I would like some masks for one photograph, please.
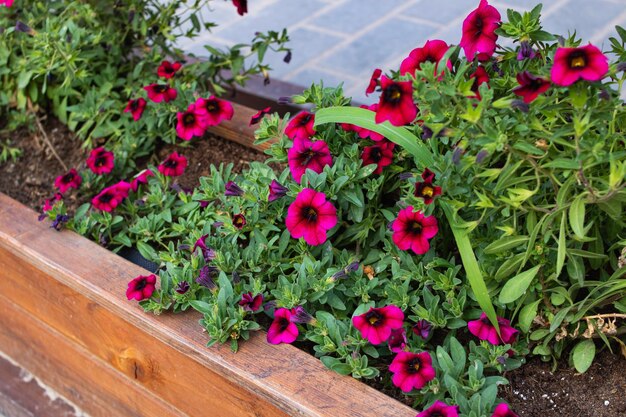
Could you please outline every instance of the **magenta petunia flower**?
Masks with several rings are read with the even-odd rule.
[[[443,57],[449,48],[446,42],[439,40],[430,40],[425,43],[423,47],[417,48],[411,51],[408,57],[403,60],[400,66],[400,74],[403,75],[409,74],[414,76],[417,70],[421,69],[421,64],[425,62],[435,63],[435,75],[438,70],[439,62]],[[448,59],[447,66],[452,71],[452,64]]]
[[[232,216],[232,223],[237,229],[241,230],[247,223],[245,216],[242,214],[237,214]]]
[[[428,408],[419,413],[416,417],[458,417],[458,406],[450,406],[443,402],[437,400]]]
[[[182,67],[182,63],[178,62],[171,63],[170,61],[164,60],[158,68],[157,71],[158,76],[162,78],[170,79],[175,76],[176,72]]]
[[[286,219],[286,226],[293,238],[298,239],[303,237],[306,243],[314,246],[322,244],[327,240],[327,231],[333,228],[337,223],[337,219],[336,208],[330,201],[326,200],[326,195],[309,188],[304,188],[297,196],[294,202],[289,206]]]
[[[182,139],[187,141],[192,139],[194,136],[201,137],[203,136],[208,125],[208,119],[205,111],[201,111],[197,108],[195,103],[191,103],[188,107],[186,111],[177,113],[177,122],[176,131],[178,136]]]
[[[15,0],[0,0],[0,4],[2,4],[8,8],[12,6],[14,1]]]
[[[431,323],[427,321],[422,319],[417,322],[412,328],[413,333],[425,340],[430,336],[433,327]]]
[[[200,248],[203,256],[206,262],[209,262],[215,259],[216,254],[214,250],[206,246],[206,238],[210,235],[204,234],[195,242],[192,248],[191,252],[194,253],[198,247]]]
[[[491,417],[519,417],[517,414],[512,411],[507,403],[500,403],[494,410],[494,411]]]
[[[167,85],[159,84],[151,84],[142,88],[146,90],[149,99],[156,103],[165,102],[169,102],[176,99],[177,95],[177,91]]]
[[[397,82],[390,79],[383,75],[381,78],[381,86],[382,90],[375,118],[376,123],[381,123],[388,120],[393,126],[401,126],[409,123],[413,121],[417,114],[417,107],[413,101],[413,87],[411,81],[405,81]]]
[[[140,120],[147,104],[146,100],[142,98],[140,98],[133,100],[129,100],[124,112],[130,112],[134,120],[136,121]]]
[[[183,175],[184,171],[187,166],[187,159],[182,155],[180,155],[176,152],[174,152],[168,156],[166,160],[161,163],[158,167],[158,171],[167,176],[174,177]]]
[[[247,7],[247,0],[232,0],[233,4],[237,9],[238,15],[242,16],[248,12]]]
[[[58,188],[60,193],[64,193],[71,188],[78,189],[82,182],[82,178],[75,168],[71,168],[66,174],[59,176],[55,179],[54,185]]]
[[[276,200],[285,196],[289,189],[285,187],[275,180],[272,180],[271,184],[269,186],[269,191],[268,202],[272,202]]]
[[[134,299],[140,301],[150,298],[155,290],[156,278],[157,277],[153,274],[146,276],[139,276],[130,281],[126,293],[127,299],[130,300]]]
[[[402,328],[398,329],[393,329],[390,336],[388,340],[388,346],[390,351],[396,353],[404,350],[406,346],[407,342],[406,331]]]
[[[481,340],[485,340],[494,345],[505,344],[510,344],[514,342],[519,331],[510,326],[510,321],[506,319],[499,317],[497,319],[500,329],[501,337],[499,337],[497,332],[485,313],[483,312],[478,320],[470,321],[468,323],[468,328],[471,334],[477,337]]]
[[[256,312],[260,309],[263,302],[264,298],[262,294],[253,295],[252,291],[242,294],[242,299],[238,303],[238,305],[242,306],[244,310],[252,312]]]
[[[128,197],[128,194],[131,188],[130,184],[124,181],[121,181],[113,185],[105,188],[93,198],[91,202],[94,208],[103,211],[110,212],[114,210],[124,199]]]
[[[421,211],[414,212],[412,205],[400,211],[397,218],[393,223],[393,234],[392,239],[399,249],[404,250],[410,250],[419,255],[425,254],[430,248],[429,240],[437,234],[438,230],[437,221],[434,216],[424,216]]]
[[[478,66],[475,72],[470,75],[470,79],[474,79],[471,89],[475,95],[469,97],[471,97],[480,100],[481,96],[478,89],[480,85],[484,83],[488,83],[490,79],[488,74],[483,66]]]
[[[196,99],[195,105],[197,112],[205,115],[207,126],[216,126],[225,120],[232,120],[234,113],[233,105],[228,101],[219,99],[214,96],[210,96],[208,99],[200,98]]]
[[[97,175],[108,174],[113,170],[114,166],[114,156],[113,152],[107,151],[102,147],[99,147],[92,150],[86,162],[87,166]]]
[[[368,96],[375,91],[376,88],[379,84],[379,79],[382,74],[382,70],[377,68],[373,72],[370,79],[368,86],[365,93],[367,97]]]
[[[314,128],[315,115],[306,111],[302,111],[295,116],[288,124],[285,129],[285,135],[291,139],[295,141],[297,139],[308,139],[312,137],[316,132]]]
[[[558,48],[555,53],[554,62],[551,71],[551,78],[554,83],[561,86],[568,86],[581,79],[589,81],[599,81],[606,75],[609,69],[608,58],[595,46],[589,44],[585,46],[576,48]]]
[[[42,213],[45,213],[51,210],[56,202],[59,201],[63,200],[63,195],[60,193],[55,193],[55,194],[52,198],[48,199],[45,200],[43,205],[42,206]]]
[[[268,343],[273,344],[287,343],[289,344],[295,341],[298,337],[299,331],[295,323],[292,322],[292,314],[291,310],[284,308],[280,308],[274,311],[274,319],[269,329],[268,328],[267,339]]]
[[[187,293],[188,292],[190,288],[190,284],[186,281],[180,281],[175,288],[175,292],[181,295],[183,295]]]
[[[536,99],[538,95],[543,93],[549,89],[551,84],[549,80],[539,77],[533,75],[527,71],[517,74],[517,81],[521,85],[513,89],[513,93],[523,98],[524,103],[530,103]]]
[[[389,339],[393,330],[402,328],[404,318],[404,314],[400,308],[394,305],[390,305],[380,308],[370,308],[367,312],[352,318],[352,322],[354,326],[360,333],[363,338],[375,345],[381,344]]]
[[[380,175],[385,167],[389,165],[393,162],[393,151],[395,144],[387,140],[376,143],[374,146],[365,147],[361,156],[363,163],[363,167],[372,164],[376,164],[377,167],[373,174]]]
[[[434,186],[433,183],[435,179],[435,174],[426,167],[422,175],[423,182],[416,182],[415,186],[414,195],[417,197],[423,198],[426,205],[431,204],[435,197],[441,195],[442,191],[441,186]]]
[[[149,169],[145,169],[131,181],[131,189],[135,192],[137,192],[140,185],[144,184],[148,184],[148,178],[154,176],[154,173]]]
[[[463,49],[468,60],[472,61],[477,53],[479,61],[485,61],[494,54],[498,37],[495,32],[499,27],[501,18],[500,14],[496,8],[488,4],[487,0],[481,0],[478,8],[472,11],[466,18],[463,23],[463,32],[460,45]]]
[[[240,196],[244,195],[244,191],[233,181],[228,181],[225,185],[225,196]]]
[[[292,176],[297,183],[300,184],[301,178],[304,174],[307,168],[317,173],[321,173],[326,165],[332,166],[332,157],[325,141],[319,140],[313,142],[306,138],[297,138],[293,140],[293,145],[288,152],[288,163]]]
[[[392,380],[393,384],[404,392],[409,392],[415,389],[422,389],[427,383],[435,378],[436,374],[435,370],[432,366],[432,358],[428,352],[415,353],[404,351],[397,353],[388,369],[393,373]]]
[[[251,126],[260,122],[264,116],[270,113],[271,113],[271,107],[267,107],[261,110],[260,110],[250,118],[249,126]]]

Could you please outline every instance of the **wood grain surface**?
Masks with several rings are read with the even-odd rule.
[[[231,353],[228,346],[206,347],[207,338],[197,323],[199,317],[196,313],[178,315],[168,314],[157,316],[145,314],[137,304],[126,300],[125,291],[128,281],[147,272],[88,240],[71,232],[55,232],[47,224],[36,222],[37,214],[0,193],[0,293],[12,302],[0,301],[4,305],[0,319],[3,328],[20,327],[13,315],[22,317],[32,331],[26,332],[13,331],[13,337],[24,340],[35,339],[32,356],[24,355],[18,362],[44,380],[46,356],[54,354],[58,363],[69,359],[63,356],[68,351],[79,351],[93,366],[86,366],[87,377],[103,381],[104,385],[117,385],[124,394],[134,390],[147,398],[156,398],[171,408],[153,415],[167,415],[173,411],[196,416],[314,416],[345,417],[350,416],[415,417],[414,410],[355,380],[329,371],[316,359],[289,345],[274,346],[266,343],[264,333],[260,332],[242,344],[238,354]],[[60,341],[47,347],[36,335],[43,328]],[[124,382],[105,381],[100,375],[115,375]],[[5,351],[10,341],[3,337],[0,341],[0,350]],[[60,375],[55,381],[62,384],[66,376]],[[103,402],[113,401],[103,393]],[[120,397],[118,401],[127,402],[129,397]]]
[[[232,103],[234,111],[233,119],[228,121],[224,121],[218,126],[209,127],[207,131],[221,137],[248,147],[262,151],[268,149],[274,141],[268,141],[260,145],[254,145],[254,131],[258,128],[258,124],[253,126],[249,126],[250,119],[257,111],[236,103]]]

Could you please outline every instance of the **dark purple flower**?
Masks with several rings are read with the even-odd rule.
[[[216,267],[206,265],[201,268],[198,278],[196,280],[197,283],[207,288],[212,291],[218,289],[213,279],[216,274],[217,276],[218,270]]]
[[[283,62],[288,63],[286,64],[290,63],[290,62],[292,58],[292,52],[290,51],[289,50],[283,59]]]
[[[480,162],[481,164],[488,155],[489,157],[489,155],[488,151],[484,150],[482,150],[477,154],[476,159],[476,163],[480,164]]]
[[[406,348],[407,341],[405,329],[401,328],[392,330],[390,338],[388,340],[388,346],[391,352],[397,353],[402,351]]]
[[[307,312],[306,311],[302,306],[297,306],[291,310],[292,314],[291,321],[295,323],[304,323],[309,324],[315,322],[315,318]]]
[[[413,333],[422,338],[423,339],[427,340],[429,337],[431,333],[432,328],[432,324],[425,320],[419,320],[413,327],[412,329]]]
[[[350,263],[345,269],[346,273],[354,272],[358,270],[360,265],[358,261],[357,261]]]
[[[190,288],[190,284],[186,281],[182,281],[178,283],[175,289],[176,293],[183,295],[183,294],[187,293]]]
[[[537,54],[536,53],[531,46],[528,41],[522,41],[520,45],[520,48],[517,56],[517,60],[520,61],[528,59],[533,59],[535,58]]]
[[[529,109],[529,105],[522,100],[520,100],[516,99],[511,102],[511,107],[519,110],[523,112],[524,113],[528,113]]]
[[[34,35],[35,33],[35,31],[30,27],[24,23],[20,21],[17,21],[15,27],[15,29],[16,31],[26,33],[30,35]]]
[[[225,196],[241,196],[245,193],[244,192],[234,181],[230,181],[226,183],[225,188]]]
[[[253,296],[252,292],[242,294],[242,299],[238,303],[244,310],[254,312],[258,311],[260,309],[263,302],[264,298],[262,294],[258,294]]]
[[[58,214],[57,215],[55,219],[50,227],[56,229],[54,230],[60,231],[64,224],[68,222],[71,216]]]
[[[286,195],[288,188],[285,187],[275,180],[272,180],[271,184],[269,186],[269,191],[268,202],[272,202]]]

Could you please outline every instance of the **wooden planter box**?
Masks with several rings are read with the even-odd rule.
[[[415,417],[415,411],[356,380],[330,372],[316,359],[290,345],[273,346],[265,342],[265,333],[260,332],[243,344],[238,354],[231,353],[228,346],[206,347],[207,337],[198,324],[199,313],[146,315],[137,304],[125,299],[126,283],[135,276],[149,273],[73,232],[56,232],[45,222],[37,222],[37,213],[0,193],[0,351],[92,416],[216,416],[220,417],[243,416],[364,416]]]

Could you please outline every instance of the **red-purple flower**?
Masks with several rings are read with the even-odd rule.
[[[458,417],[458,406],[450,406],[443,402],[437,400],[428,408],[419,413],[416,417]]]
[[[204,135],[208,122],[205,110],[199,111],[195,103],[191,103],[185,112],[177,112],[177,121],[176,132],[179,137],[186,141],[191,140],[194,136],[201,137]]]
[[[498,334],[496,330],[485,313],[483,312],[478,320],[470,321],[468,323],[468,328],[470,333],[482,340],[485,340],[494,345],[505,344],[510,344],[514,342],[519,331],[510,326],[510,321],[506,319],[499,317],[497,319],[499,325],[501,337]]]
[[[170,79],[175,76],[176,72],[182,67],[182,63],[178,62],[171,63],[170,61],[164,60],[158,68],[157,71],[158,76],[162,78]]]
[[[219,99],[214,96],[210,96],[208,99],[198,98],[195,103],[195,106],[198,112],[205,115],[207,126],[216,126],[225,120],[231,120],[234,114],[234,110],[232,104],[228,101]]]
[[[289,206],[286,219],[286,226],[293,238],[298,239],[303,237],[306,243],[314,246],[322,244],[326,241],[327,237],[326,233],[336,225],[337,219],[336,208],[330,201],[326,200],[326,195],[309,188],[304,188],[297,196],[294,202]]]
[[[244,192],[234,181],[228,181],[225,185],[225,196],[241,196],[245,193]]]
[[[381,123],[388,120],[393,126],[401,126],[409,123],[413,121],[417,114],[417,107],[413,101],[413,87],[411,81],[405,81],[397,82],[390,79],[383,75],[381,78],[381,88],[382,90],[375,118],[376,123]]]
[[[419,255],[425,254],[430,248],[429,240],[437,234],[438,230],[437,221],[434,216],[424,216],[421,211],[414,212],[412,205],[400,211],[397,218],[393,223],[393,234],[392,238],[395,244],[402,250],[410,250]]]
[[[369,138],[376,142],[384,140],[385,138],[383,135],[368,129],[362,128],[358,126],[346,124],[342,124],[341,126],[344,130],[349,131],[355,131],[361,139]],[[375,103],[368,106],[366,105],[361,105],[358,107],[372,111],[376,113],[378,111],[379,103]]]
[[[140,185],[149,183],[148,182],[148,178],[154,176],[154,173],[149,169],[145,169],[137,176],[131,181],[131,189],[135,192],[137,192]]]
[[[190,288],[190,284],[186,281],[180,281],[175,288],[175,292],[181,295],[182,295],[186,294],[189,290]]]
[[[187,165],[187,159],[182,155],[180,155],[176,152],[174,152],[168,156],[166,160],[161,163],[158,167],[158,171],[162,173],[163,175],[173,177],[179,176],[183,174]]]
[[[495,51],[498,35],[494,32],[499,28],[501,18],[500,14],[496,8],[488,4],[487,0],[481,0],[478,8],[472,11],[466,18],[463,23],[463,34],[459,45],[463,48],[468,60],[473,60],[476,54],[478,54],[478,59],[484,61],[491,57]]]
[[[434,186],[433,183],[435,180],[435,174],[426,167],[422,175],[423,182],[416,182],[415,186],[414,195],[417,197],[423,198],[426,205],[431,204],[435,197],[441,195],[442,191],[441,186]]]
[[[481,96],[479,92],[479,86],[484,83],[488,83],[490,79],[488,74],[483,66],[478,66],[475,72],[470,75],[470,79],[474,79],[471,89],[475,95],[470,97],[480,100]]]
[[[295,141],[297,139],[308,139],[312,137],[316,132],[314,128],[315,115],[306,111],[302,111],[295,116],[288,124],[285,129],[285,135],[291,139]]]
[[[435,378],[436,374],[435,370],[432,366],[432,358],[428,352],[415,353],[404,351],[400,351],[395,357],[389,367],[389,370],[393,373],[392,382],[395,386],[400,388],[404,392],[409,392],[415,389],[422,389],[427,383]]]
[[[321,173],[326,165],[332,165],[332,158],[328,146],[325,141],[319,140],[313,142],[306,138],[296,138],[288,152],[288,162],[291,173],[295,181],[300,184],[301,178],[304,174],[307,168],[317,173]]]
[[[146,100],[142,98],[140,98],[133,100],[129,100],[124,112],[130,112],[134,120],[137,121],[141,118],[147,104]]]
[[[134,299],[140,301],[150,298],[155,290],[156,278],[157,277],[153,274],[146,276],[139,276],[130,281],[126,293],[128,300]]]
[[[528,59],[534,59],[537,55],[528,41],[522,41],[520,45],[520,48],[518,53],[517,58],[518,61],[522,61]]]
[[[543,93],[549,89],[551,84],[549,80],[533,75],[527,71],[517,74],[517,81],[521,85],[513,89],[513,93],[523,98],[524,103],[530,103],[536,99],[538,95]]]
[[[433,326],[432,325],[431,323],[427,321],[422,319],[417,322],[412,328],[413,333],[425,340],[429,337]]]
[[[60,193],[55,193],[55,194],[52,198],[48,199],[45,200],[43,205],[42,206],[42,212],[45,213],[51,210],[56,202],[62,200],[64,196]]]
[[[269,191],[268,202],[271,202],[276,200],[285,196],[288,190],[288,188],[281,185],[278,181],[274,180],[273,179],[271,183],[269,186]]]
[[[551,71],[551,78],[554,83],[561,86],[568,86],[581,79],[589,81],[599,81],[606,75],[609,69],[608,58],[595,46],[589,44],[585,46],[576,48],[558,48],[555,53],[554,62]]]
[[[112,171],[114,167],[114,156],[113,152],[107,151],[102,147],[99,147],[92,150],[86,162],[87,166],[91,169],[91,171],[98,175],[106,174]]]
[[[393,329],[390,336],[388,340],[388,346],[390,351],[396,353],[404,350],[407,344],[406,331],[402,328],[398,329]]]
[[[0,4],[4,4],[7,8],[11,7],[13,4],[14,0],[0,0]]]
[[[233,4],[237,9],[238,15],[242,16],[248,12],[247,7],[247,0],[232,0]]]
[[[414,75],[417,70],[421,69],[421,64],[425,62],[435,63],[435,74],[437,73],[439,62],[443,57],[449,48],[446,42],[439,40],[429,40],[420,48],[416,48],[410,52],[409,56],[403,60],[400,66],[400,74],[403,75],[409,74]],[[452,69],[452,63],[448,60],[447,65],[450,70]]]
[[[206,238],[210,235],[206,234],[200,237],[194,244],[191,251],[193,254],[197,248],[200,248],[203,256],[206,262],[209,262],[215,259],[216,254],[214,250],[206,246]]]
[[[142,88],[146,90],[149,99],[156,103],[165,102],[169,102],[176,99],[177,95],[177,91],[169,86],[162,84],[151,84]]]
[[[519,417],[517,414],[512,411],[507,403],[500,403],[494,410],[494,411],[491,417]]]
[[[242,299],[237,303],[246,311],[255,312],[260,309],[264,299],[262,294],[253,295],[252,291],[242,294]]]
[[[82,182],[82,178],[75,168],[71,168],[66,174],[59,176],[55,179],[54,185],[59,189],[60,193],[65,193],[67,190],[72,188],[77,189],[79,188]]]
[[[269,329],[268,328],[267,339],[268,343],[273,344],[287,343],[289,344],[295,341],[298,337],[299,331],[295,323],[292,322],[292,314],[291,310],[284,308],[280,308],[274,311],[274,319]]]
[[[103,211],[110,212],[114,210],[124,199],[128,197],[129,190],[131,189],[131,185],[123,180],[113,185],[105,188],[93,198],[91,202],[94,208]]]
[[[360,333],[363,338],[375,345],[381,344],[389,339],[393,330],[403,328],[404,314],[400,308],[394,305],[390,305],[379,308],[370,308],[367,312],[352,318],[352,322],[354,326]]]
[[[237,214],[232,217],[232,223],[237,229],[241,230],[247,223],[245,216],[242,214]]]
[[[267,107],[263,109],[258,111],[257,113],[252,116],[250,122],[249,121],[249,126],[251,126],[260,122],[263,117],[271,112],[271,107]]]
[[[382,74],[382,70],[378,68],[374,70],[372,74],[367,88],[366,89],[366,93],[365,91],[366,96],[374,92],[379,83],[379,79]]]
[[[364,166],[376,163],[377,167],[373,172],[373,174],[380,175],[385,167],[389,165],[393,162],[393,155],[394,143],[385,140],[377,143],[373,146],[365,147],[361,156]]]

